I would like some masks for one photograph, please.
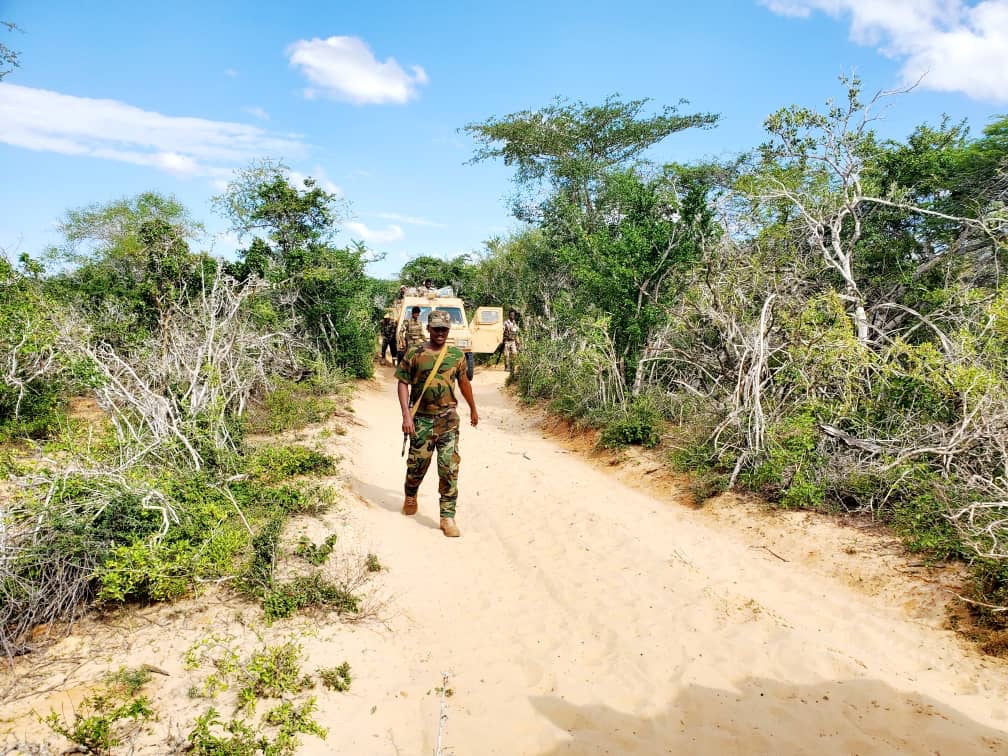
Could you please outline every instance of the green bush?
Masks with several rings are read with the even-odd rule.
[[[297,643],[287,642],[277,646],[267,646],[253,654],[241,673],[241,687],[238,694],[239,706],[250,712],[254,712],[257,700],[264,698],[280,698],[286,693],[297,693],[312,686],[312,680],[301,673],[302,649]]]
[[[640,445],[651,449],[660,443],[665,425],[665,421],[661,413],[651,400],[645,397],[635,397],[626,408],[617,409],[610,417],[602,429],[599,441],[600,445],[606,448],[618,448],[631,445]]]
[[[319,396],[307,384],[286,380],[278,380],[257,405],[252,408],[244,420],[246,430],[251,433],[270,433],[274,434],[293,429],[298,429],[326,420],[340,404],[327,396]]]
[[[246,462],[246,469],[249,475],[260,482],[271,483],[295,476],[313,473],[320,474],[327,474],[335,471],[335,460],[324,453],[301,446],[291,445],[287,446],[273,445],[255,449]]]
[[[105,683],[100,689],[84,699],[74,712],[73,721],[67,721],[54,710],[40,720],[56,733],[96,754],[110,754],[113,748],[121,743],[127,720],[136,723],[154,718],[155,714],[148,697],[135,695],[150,680],[150,673],[140,669],[133,670],[122,668],[118,672],[106,676]]]
[[[345,692],[350,689],[352,681],[351,671],[349,663],[345,661],[336,667],[326,668],[320,668],[317,672],[320,680],[327,689],[339,692]]]
[[[312,573],[307,575],[295,577],[286,582],[273,585],[263,598],[264,617],[269,622],[290,617],[297,612],[308,609],[323,608],[331,609],[341,614],[356,614],[360,609],[360,598],[342,586],[328,580],[321,573]]]
[[[323,564],[329,557],[332,552],[338,537],[336,534],[329,534],[320,545],[316,545],[306,536],[301,536],[294,553],[311,564],[317,566]]]

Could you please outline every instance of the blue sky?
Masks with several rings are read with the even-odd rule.
[[[596,103],[611,93],[652,98],[656,106],[688,98],[687,110],[720,112],[718,128],[674,135],[652,151],[654,159],[687,161],[736,154],[760,143],[765,115],[788,103],[819,105],[828,96],[841,94],[835,77],[856,70],[869,90],[897,87],[926,73],[922,86],[894,101],[877,130],[898,138],[923,121],[967,118],[976,133],[993,116],[1008,110],[1008,0],[709,0],[705,2],[512,2],[508,4],[384,2],[177,2],[148,6],[133,2],[0,1],[0,19],[17,23],[22,32],[0,31],[0,40],[20,52],[22,65],[0,83],[0,244],[11,258],[59,241],[53,225],[66,210],[151,189],[176,195],[211,231],[203,247],[232,256],[236,243],[208,205],[233,170],[258,157],[281,159],[298,175],[312,175],[346,198],[351,209],[340,240],[361,239],[386,257],[371,272],[389,277],[418,253],[450,256],[482,249],[482,241],[515,227],[507,208],[511,172],[500,164],[465,165],[473,145],[458,129],[467,123],[546,104],[557,95]]]

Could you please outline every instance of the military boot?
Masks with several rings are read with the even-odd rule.
[[[411,516],[417,514],[418,506],[417,497],[406,495],[404,501],[401,511],[403,515]]]
[[[440,518],[440,528],[446,537],[459,537],[461,534],[459,529],[455,523],[454,518]]]

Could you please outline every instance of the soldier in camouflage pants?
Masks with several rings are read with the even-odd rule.
[[[433,454],[437,451],[440,501],[440,528],[447,537],[456,537],[461,534],[455,522],[460,459],[458,448],[460,422],[453,386],[456,382],[470,409],[470,422],[474,428],[478,423],[478,415],[470,384],[466,375],[466,363],[464,351],[448,346],[436,373],[424,392],[424,387],[446,342],[450,326],[450,317],[445,313],[433,311],[428,322],[430,340],[422,345],[409,349],[403,357],[396,372],[398,397],[403,414],[402,431],[410,436],[410,450],[407,465],[403,514],[412,515],[417,511],[417,492],[429,467]],[[410,408],[417,404],[415,416]]]
[[[410,448],[406,471],[405,492],[407,497],[415,497],[428,469],[435,451],[437,451],[440,504],[440,518],[455,518],[458,493],[458,476],[460,457],[458,449],[460,420],[457,412],[453,408],[436,415],[417,415],[414,419],[415,431],[410,440]]]

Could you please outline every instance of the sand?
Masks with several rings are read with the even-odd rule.
[[[249,624],[255,611],[234,601],[209,597],[125,615],[111,636],[90,622],[46,653],[49,659],[78,658],[79,664],[26,678],[40,692],[10,702],[3,731],[35,732],[25,713],[72,700],[74,688],[123,663],[149,662],[170,673],[154,681],[163,721],[186,722],[206,706],[183,695],[190,682],[180,656],[200,634],[225,631],[249,646],[264,638],[297,637],[315,665],[351,662],[355,678],[349,694],[319,693],[320,720],[331,732],[325,742],[306,736],[299,754],[433,754],[438,735],[442,674],[450,675],[443,743],[455,756],[585,754],[936,754],[1008,753],[1008,664],[981,656],[942,624],[943,577],[924,581],[890,539],[805,515],[772,516],[728,497],[698,509],[687,505],[674,483],[632,457],[615,472],[545,432],[536,414],[519,411],[503,390],[503,372],[479,371],[474,382],[482,423],[472,430],[463,415],[458,539],[445,539],[437,528],[437,479],[432,469],[420,493],[420,513],[410,519],[399,514],[402,497],[401,433],[391,371],[384,367],[375,381],[362,387],[354,403],[356,422],[345,437],[323,439],[342,458],[345,503],[338,523],[357,550],[375,552],[386,567],[374,591],[385,603],[381,621],[352,625],[317,618],[276,624],[264,632]],[[325,530],[317,523],[305,525],[317,540]],[[141,744],[137,752],[159,753],[157,744]]]

